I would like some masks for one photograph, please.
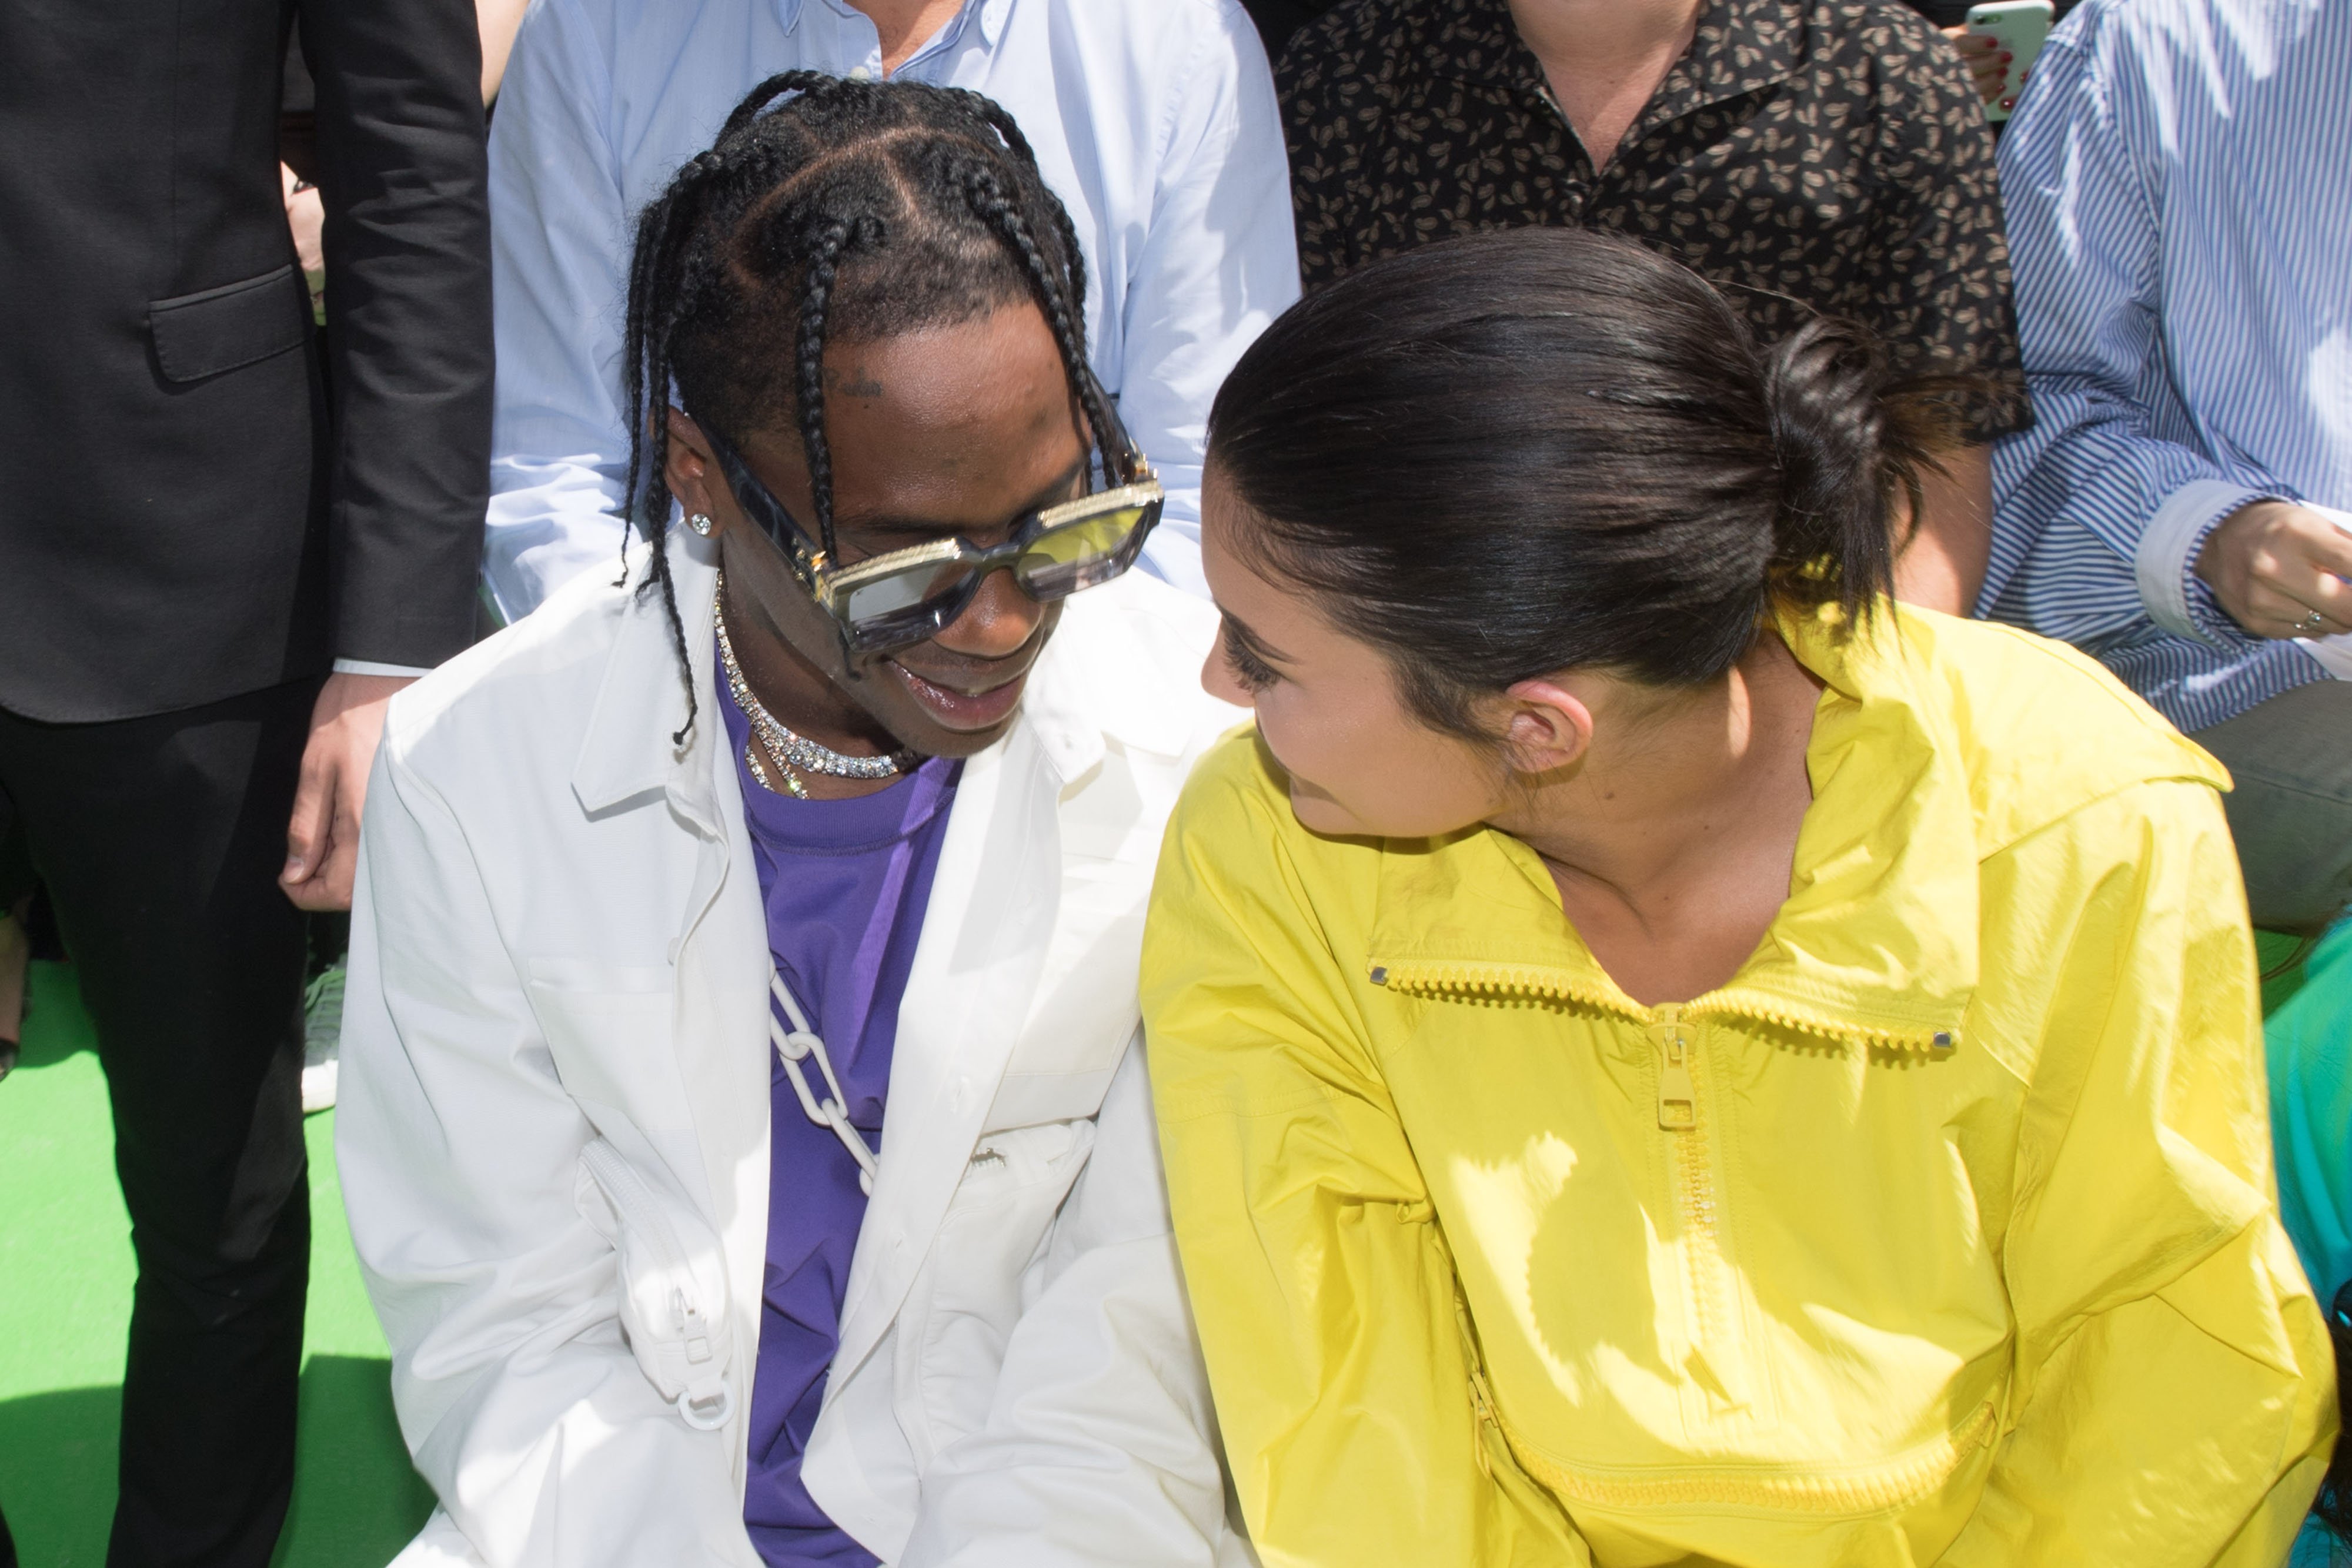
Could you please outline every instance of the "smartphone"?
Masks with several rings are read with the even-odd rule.
[[[1986,106],[1987,120],[1997,122],[2008,120],[2023,85],[2027,69],[2043,45],[2052,27],[2055,9],[2052,0],[1992,0],[1971,5],[1965,16],[1968,33],[1990,37],[2011,56],[2008,89],[2000,99]]]

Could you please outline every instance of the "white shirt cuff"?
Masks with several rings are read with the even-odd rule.
[[[2214,640],[2197,622],[2189,605],[2189,576],[2198,553],[2215,525],[2242,506],[2274,497],[2224,480],[2201,479],[2181,486],[2164,499],[2142,533],[2133,565],[2140,598],[2157,625],[2168,632],[2209,643]]]
[[[342,658],[333,661],[332,671],[336,674],[411,678],[420,677],[430,673],[430,667],[418,667]]]

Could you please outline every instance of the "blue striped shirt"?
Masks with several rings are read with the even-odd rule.
[[[2075,643],[2096,655],[2185,730],[2210,727],[2327,671],[2297,643],[2249,637],[2192,571],[2210,530],[2239,506],[2269,497],[2352,511],[2352,0],[2086,0],[2050,40],[2000,146],[2000,172],[2034,428],[2004,440],[1995,451],[1996,538],[1979,612]]]

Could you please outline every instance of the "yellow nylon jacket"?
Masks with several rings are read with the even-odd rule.
[[[2325,1325],[2275,1215],[2254,966],[2217,765],[2084,658],[2019,632],[1907,610],[1848,640],[1820,619],[1781,630],[1825,684],[1807,757],[1816,799],[1801,825],[1789,902],[1731,982],[1685,1004],[1645,1009],[1615,986],[1577,936],[1537,855],[1491,829],[1434,841],[1327,841],[1297,824],[1277,772],[1245,730],[1204,758],[1171,824],[1145,940],[1144,1009],[1177,1233],[1246,1522],[1267,1566],[1709,1563],[1779,1568],[2281,1563],[2315,1489],[2336,1424]]]

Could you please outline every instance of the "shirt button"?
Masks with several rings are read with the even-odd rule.
[[[876,73],[868,67],[862,65],[849,71],[847,79],[861,82],[866,82],[876,79]]]

